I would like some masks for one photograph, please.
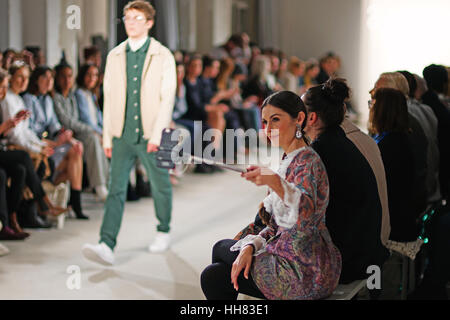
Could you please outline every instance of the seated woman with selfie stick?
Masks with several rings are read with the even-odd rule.
[[[250,235],[240,240],[223,240],[214,245],[212,263],[201,274],[201,285],[207,300],[236,300],[239,293],[265,299],[305,300],[320,299],[329,296],[338,285],[341,269],[341,255],[333,243],[325,224],[325,212],[328,204],[329,186],[326,170],[318,154],[309,146],[303,132],[306,122],[306,109],[300,97],[290,91],[282,91],[267,98],[262,106],[262,117],[266,133],[272,144],[279,145],[285,153],[277,174],[266,168],[252,166],[241,176],[258,186],[269,186],[269,193],[260,206],[260,214],[267,227],[257,235]]]

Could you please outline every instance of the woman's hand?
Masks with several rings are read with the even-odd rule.
[[[8,134],[11,129],[15,128],[16,124],[17,123],[13,120],[15,119],[10,119],[0,124],[0,134]]]
[[[242,173],[241,176],[242,177],[258,186],[267,186],[273,190],[274,192],[278,194],[281,199],[284,199],[284,190],[279,176],[268,168],[255,166],[252,166],[247,169],[247,173]]]
[[[231,277],[231,281],[233,284],[235,290],[238,291],[239,287],[238,286],[238,277],[242,270],[245,269],[244,271],[244,275],[245,279],[248,279],[249,274],[251,266],[253,259],[253,255],[254,251],[253,246],[249,245],[242,249],[240,253],[234,262],[232,266]]]
[[[247,173],[242,173],[241,176],[242,177],[258,186],[262,186],[266,185],[270,187],[274,186],[277,180],[279,180],[278,176],[271,170],[268,168],[255,166],[251,166],[247,169]]]
[[[54,149],[49,146],[45,146],[43,147],[42,148],[41,152],[44,156],[48,157],[51,157],[54,153]]]
[[[67,143],[71,143],[71,141],[73,137],[73,132],[70,130],[62,130],[58,137],[58,141],[59,145],[63,145]]]
[[[70,141],[70,142],[72,145],[74,150],[79,156],[83,156],[84,151],[84,147],[82,143],[82,142],[72,138]]]

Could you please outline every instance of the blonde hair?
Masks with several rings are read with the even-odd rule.
[[[154,20],[156,13],[155,9],[153,7],[149,2],[141,0],[136,0],[131,2],[130,2],[125,6],[123,10],[123,11],[124,16],[128,10],[135,10],[143,12],[147,19],[148,20]]]
[[[408,97],[410,92],[410,90],[408,82],[405,76],[398,72],[385,72],[387,73],[382,73],[379,78],[379,80],[383,80],[384,82],[384,88],[390,88],[398,90]]]
[[[9,78],[9,75],[7,71],[1,68],[0,69],[0,83],[2,83],[5,79]]]
[[[235,66],[235,64],[231,58],[225,58],[225,59],[221,61],[219,74],[217,78],[217,85],[218,89],[222,90],[226,90],[228,86],[228,81],[230,78],[234,70]]]
[[[298,57],[292,56],[289,60],[288,69],[293,74],[296,69],[301,67],[303,63]]]
[[[271,63],[270,59],[266,56],[264,55],[260,55],[256,57],[255,58],[251,67],[252,74],[253,76],[257,76],[261,78],[265,78],[268,74],[270,71]]]

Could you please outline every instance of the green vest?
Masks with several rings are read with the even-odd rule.
[[[124,139],[131,144],[137,144],[142,142],[143,138],[143,128],[141,118],[141,84],[144,65],[146,57],[150,44],[150,37],[140,49],[133,53],[128,43],[126,47],[127,83],[127,92],[126,103],[125,122],[122,137]]]

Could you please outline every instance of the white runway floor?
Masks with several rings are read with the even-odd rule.
[[[64,300],[93,299],[109,300],[113,299],[202,300],[204,297],[200,287],[200,273],[211,261],[211,249],[216,241],[232,237],[254,218],[259,204],[265,196],[267,189],[254,186],[241,178],[238,173],[228,171],[211,175],[200,175],[188,174],[183,177],[179,186],[174,188],[174,203],[172,223],[172,247],[166,254],[151,254],[146,250],[156,232],[156,220],[152,199],[143,199],[138,202],[127,202],[121,230],[116,251],[116,266],[108,268],[100,266],[85,260],[81,254],[81,246],[86,242],[97,243],[103,212],[103,203],[96,202],[92,194],[83,194],[84,210],[90,217],[90,221],[80,221],[73,219],[66,219],[64,230],[29,230],[31,237],[24,242],[1,242],[12,251],[9,255],[0,258],[0,299],[60,299]],[[66,283],[72,274],[68,273],[69,266],[78,266],[81,273],[81,289],[70,290]]]

